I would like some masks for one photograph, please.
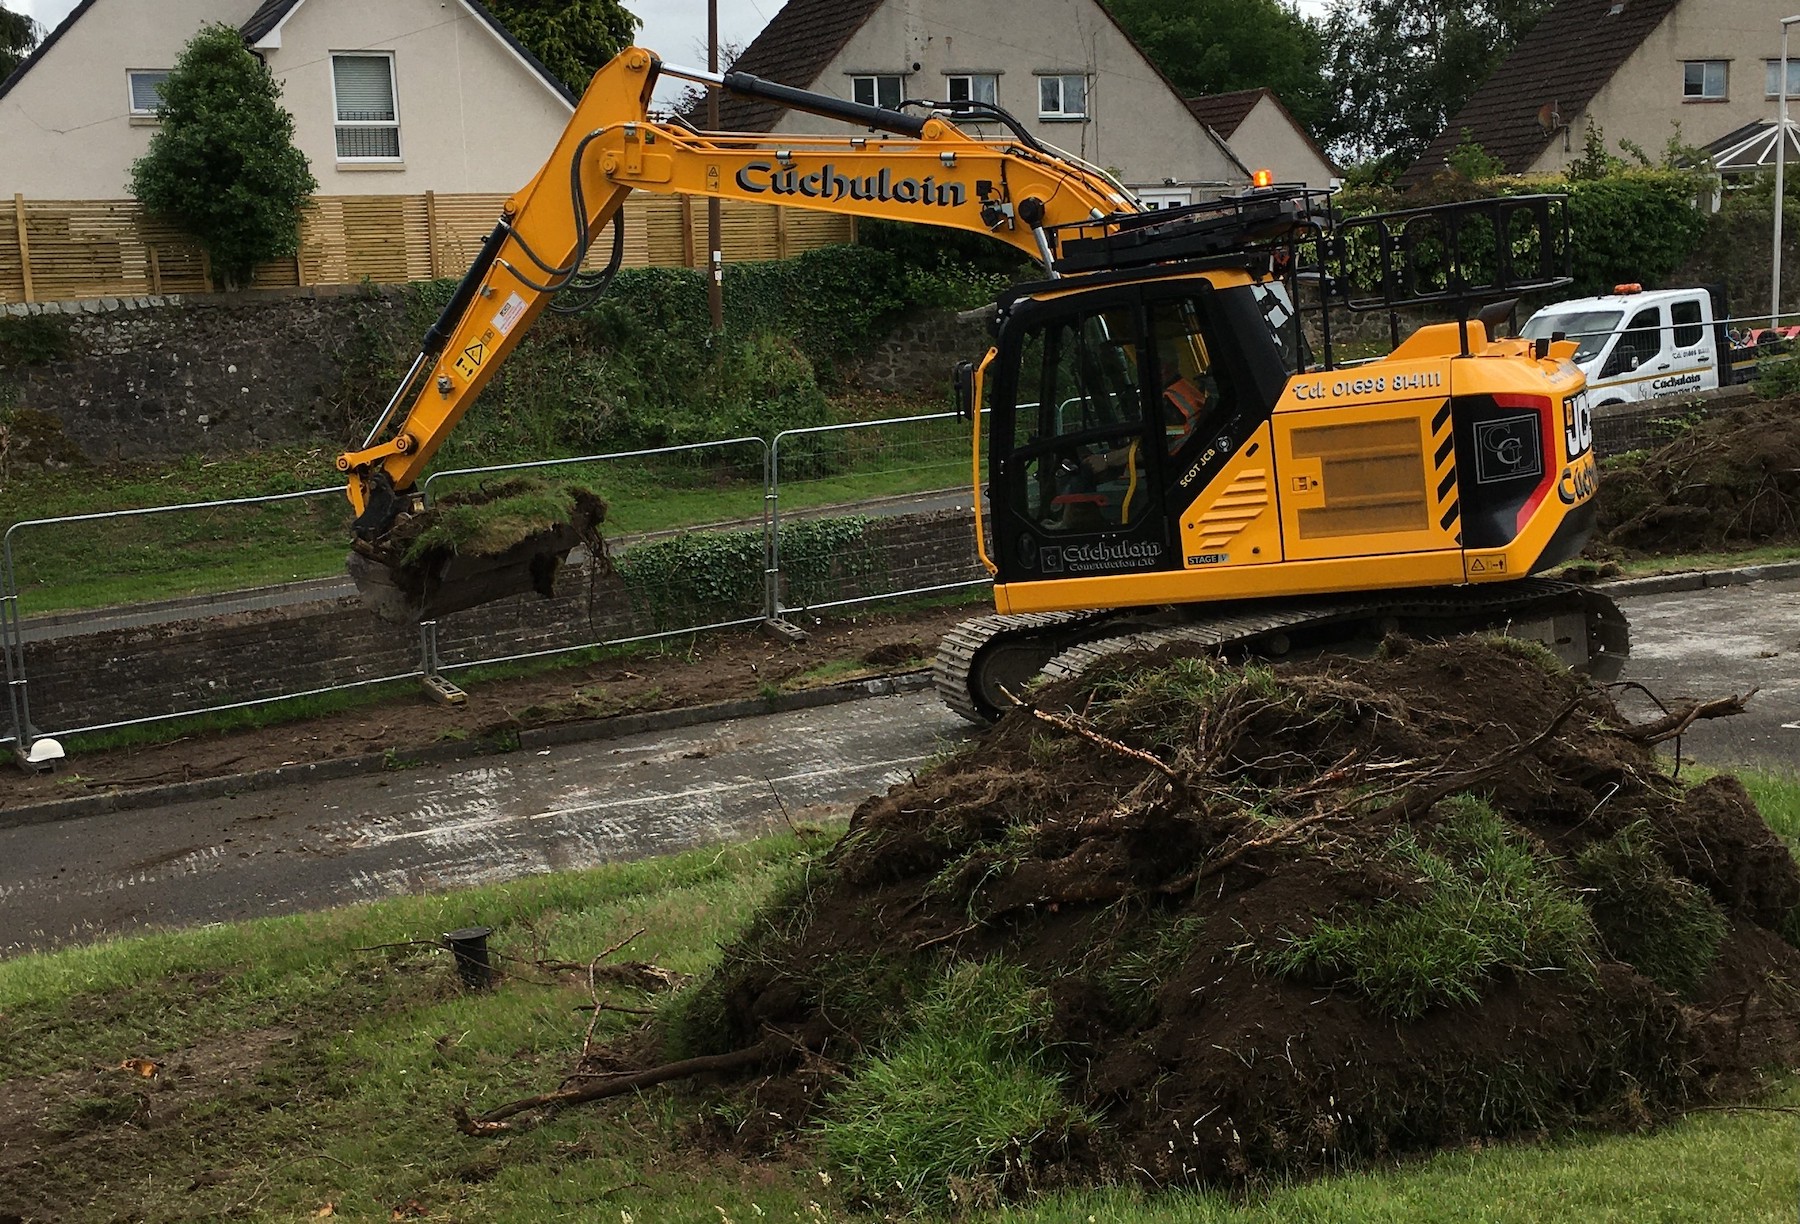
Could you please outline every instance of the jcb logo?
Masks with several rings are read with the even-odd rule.
[[[1592,447],[1592,418],[1586,389],[1564,400],[1563,408],[1567,459],[1573,460],[1587,453]]]

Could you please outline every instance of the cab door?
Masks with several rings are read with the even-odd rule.
[[[1003,582],[1107,576],[1169,568],[1173,561],[1157,480],[1161,422],[1153,438],[1146,386],[1153,373],[1146,356],[1143,304],[1133,287],[1019,303],[1001,334],[992,405],[991,496],[995,559]]]

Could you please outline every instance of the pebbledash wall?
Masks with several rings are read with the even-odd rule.
[[[213,707],[416,672],[420,665],[420,634],[378,619],[353,596],[214,616],[185,616],[160,623],[38,639],[29,620],[24,653],[32,722],[43,733],[138,719],[147,715]],[[597,578],[584,567],[571,565],[552,600],[523,596],[444,617],[438,624],[439,654],[447,668],[492,657],[558,649],[723,620],[756,617],[757,608],[704,608],[626,587],[616,575]],[[982,580],[985,575],[974,552],[971,515],[965,509],[870,519],[859,540],[838,550],[855,572],[839,567],[807,584],[819,603]]]

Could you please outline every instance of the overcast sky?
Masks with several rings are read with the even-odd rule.
[[[644,18],[638,41],[672,63],[703,68],[706,60],[707,0],[625,0],[626,8]],[[784,0],[718,0],[721,44],[747,45],[781,7]],[[50,29],[62,20],[78,0],[7,0],[7,7],[26,13]],[[1302,12],[1318,14],[1325,9],[1327,0],[1298,0]]]

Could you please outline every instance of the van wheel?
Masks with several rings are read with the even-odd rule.
[[[1615,398],[1603,401],[1596,406],[1599,408],[1604,408],[1623,405],[1625,401]]]

